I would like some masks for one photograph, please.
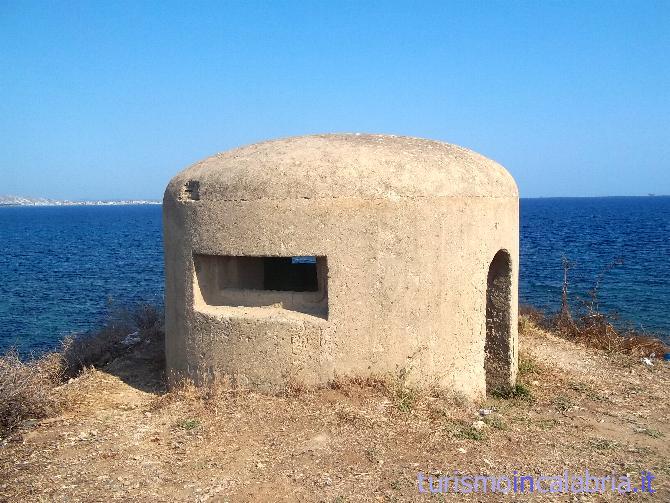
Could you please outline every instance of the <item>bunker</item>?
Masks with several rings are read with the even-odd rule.
[[[166,363],[171,376],[189,376],[199,382],[217,374],[242,386],[274,391],[288,384],[320,385],[338,376],[364,377],[402,372],[415,386],[436,386],[479,398],[492,389],[512,386],[517,372],[517,302],[519,251],[518,189],[511,175],[497,163],[464,148],[430,140],[383,135],[335,134],[279,139],[235,149],[200,161],[175,176],[166,189],[163,206],[166,289]]]

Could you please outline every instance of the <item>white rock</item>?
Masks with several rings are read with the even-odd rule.
[[[479,430],[483,429],[486,425],[485,425],[484,421],[478,420],[473,423],[472,426],[474,429]]]
[[[130,346],[139,343],[141,339],[139,335],[139,332],[136,331],[126,336],[121,343],[122,345],[126,346]]]

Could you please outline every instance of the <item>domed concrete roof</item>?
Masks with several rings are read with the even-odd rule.
[[[355,197],[368,199],[381,198],[450,197],[518,197],[518,189],[512,176],[499,164],[465,148],[432,140],[398,136],[362,134],[328,134],[279,139],[242,147],[212,156],[191,166],[174,177],[165,193],[176,198],[186,183],[198,183],[199,199],[206,201],[276,199]]]

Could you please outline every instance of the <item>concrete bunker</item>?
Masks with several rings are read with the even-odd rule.
[[[497,163],[461,147],[423,139],[380,135],[336,134],[279,139],[236,149],[200,161],[174,177],[166,189],[163,206],[166,274],[166,360],[169,373],[199,380],[218,373],[244,386],[273,390],[292,382],[321,385],[339,375],[368,376],[404,371],[411,384],[454,389],[472,397],[482,397],[488,389],[512,385],[516,377],[518,258],[518,190],[510,174]]]

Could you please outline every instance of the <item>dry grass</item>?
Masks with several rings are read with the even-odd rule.
[[[68,337],[64,340],[60,351],[46,354],[36,359],[23,361],[15,350],[11,350],[0,356],[0,437],[6,437],[18,426],[28,420],[44,418],[58,410],[62,404],[63,397],[54,396],[54,389],[66,379],[78,376],[84,369],[95,367],[100,368],[115,359],[128,354],[139,347],[160,347],[158,354],[162,355],[163,333],[163,316],[161,311],[153,306],[143,304],[132,308],[112,310],[100,329],[92,332]]]
[[[520,304],[518,309],[518,313],[521,318],[527,319],[537,324],[541,323],[545,320],[546,316],[544,312],[540,309],[536,307],[526,304]]]
[[[668,500],[668,366],[659,364],[649,369],[637,360],[579,346],[529,324],[520,337],[519,384],[533,396],[528,400],[520,389],[510,398],[489,397],[484,403],[473,403],[453,394],[411,390],[404,373],[371,379],[338,377],[327,387],[315,389],[291,385],[281,393],[271,395],[242,390],[226,382],[212,380],[202,387],[185,380],[169,391],[151,391],[134,379],[138,364],[134,354],[126,366],[122,357],[102,370],[92,370],[62,387],[79,398],[54,418],[17,431],[18,442],[7,442],[0,451],[0,473],[6,474],[6,484],[0,480],[0,500],[17,501],[99,501],[106,499],[128,501],[425,501],[416,488],[416,473],[450,473],[454,469],[473,474],[510,473],[514,470],[548,474],[589,469],[602,474],[650,470],[657,475],[657,499]],[[617,501],[617,495],[594,500]],[[109,373],[114,364],[124,372]],[[483,501],[501,501],[481,495]]]
[[[560,335],[580,344],[610,352],[641,356],[655,355],[661,357],[669,350],[668,346],[659,339],[650,334],[645,333],[629,328],[623,328],[616,313],[607,313],[601,310],[599,294],[601,286],[607,274],[615,268],[623,264],[623,259],[617,259],[606,265],[596,279],[594,286],[588,293],[589,299],[583,302],[575,316],[569,303],[567,294],[569,286],[568,274],[573,265],[570,261],[564,258],[563,264],[564,270],[562,305],[559,313],[548,320],[548,326]],[[544,320],[535,318],[535,324]]]
[[[26,362],[22,361],[14,350],[0,357],[0,437],[4,437],[17,427],[26,421],[45,417],[57,410],[58,406],[52,395],[52,390],[61,380],[64,368],[62,359],[59,354],[48,354],[39,359]]]
[[[547,316],[538,309],[527,307],[519,310],[519,330],[528,331],[535,326],[540,327],[578,344],[612,353],[635,356],[647,356],[654,355],[659,358],[670,351],[669,347],[660,339],[650,334],[640,332],[630,328],[623,328],[615,315],[599,312],[588,306],[575,317],[569,306],[565,306],[558,314]]]
[[[163,360],[163,313],[153,306],[140,305],[133,308],[112,310],[101,328],[93,332],[69,337],[64,340],[60,352],[47,355],[38,360],[23,362],[14,351],[0,357],[0,436],[5,436],[25,420],[44,417],[59,408],[51,390],[65,378],[77,377],[85,368],[101,368],[113,361],[122,361],[121,357],[137,351],[147,353],[148,348],[153,348],[153,360]],[[580,344],[616,353],[640,355],[663,354],[667,349],[661,341],[628,332],[621,334],[606,316],[590,311],[587,316],[579,317],[570,324],[560,324],[553,318],[544,317],[542,311],[527,306],[520,308],[519,326],[522,332],[527,332],[535,327],[549,326],[554,333]],[[407,372],[402,370],[396,374],[362,379],[339,377],[329,383],[329,388],[347,394],[362,389],[372,390],[387,397],[392,407],[400,413],[408,414],[429,400],[440,397],[440,393],[414,389],[407,382]],[[195,386],[192,382],[184,381],[172,387],[172,391],[157,398],[155,407],[175,401],[196,403],[205,409],[215,407],[222,397],[229,397],[242,392],[230,383],[214,380],[203,386]],[[527,382],[538,372],[535,363],[522,355],[519,363],[520,379],[516,387],[505,394],[497,394],[495,398],[528,401],[533,402],[533,394]],[[278,396],[286,398],[300,397],[312,391],[297,383],[290,383]],[[450,396],[452,406],[465,405],[462,400]],[[560,403],[554,406],[559,410],[565,405]]]
[[[659,357],[668,351],[668,347],[660,340],[652,336],[633,331],[619,331],[608,317],[601,314],[591,314],[581,318],[573,327],[566,327],[558,332],[580,344],[613,352],[642,356],[648,356],[654,354]]]

